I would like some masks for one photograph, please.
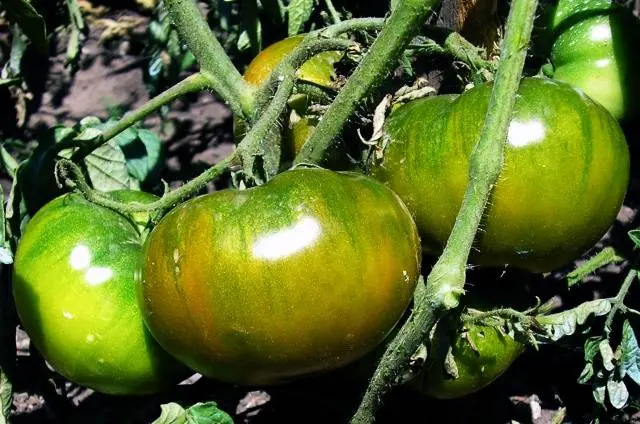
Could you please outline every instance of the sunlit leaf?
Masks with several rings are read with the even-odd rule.
[[[629,397],[629,393],[627,388],[624,382],[616,380],[609,380],[607,383],[607,391],[609,398],[609,400],[613,407],[617,409],[621,409],[625,406],[627,402]]]
[[[304,26],[311,16],[314,6],[314,0],[292,0],[287,8],[288,20],[288,35],[291,36],[299,34],[304,28]]]
[[[623,324],[622,337],[620,348],[621,348],[621,355],[619,367],[621,379],[628,375],[636,384],[640,385],[640,351],[635,334],[628,320],[625,320]]]
[[[155,420],[152,424],[233,424],[232,418],[223,411],[218,408],[216,402],[208,402],[204,403],[198,403],[185,410],[183,407],[176,403],[170,403],[161,406],[161,414],[159,418]]]
[[[607,314],[611,309],[611,302],[606,299],[599,299],[583,303],[575,308],[555,314],[536,317],[538,323],[546,329],[549,336],[552,340],[556,341],[565,336],[574,334],[578,325],[583,325],[590,316],[601,316]]]

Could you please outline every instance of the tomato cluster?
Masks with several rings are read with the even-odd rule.
[[[383,156],[371,165],[371,176],[350,172],[300,168],[281,173],[263,186],[241,190],[227,189],[194,198],[170,210],[143,240],[147,215],[128,216],[94,205],[75,194],[64,195],[44,206],[28,223],[16,254],[13,284],[14,296],[22,324],[47,361],[66,378],[104,393],[125,394],[151,393],[175,383],[191,371],[234,384],[274,384],[348,365],[383,345],[408,307],[420,272],[422,252],[439,254],[451,231],[470,177],[470,157],[484,121],[492,86],[484,83],[458,95],[443,95],[415,100],[394,109],[386,121]],[[586,93],[566,83],[542,78],[522,79],[508,134],[503,169],[486,210],[471,259],[480,265],[517,267],[536,272],[551,271],[579,257],[600,238],[613,222],[624,198],[629,178],[629,151],[617,119],[635,113],[635,105],[619,98],[630,76],[621,71],[622,62],[611,61],[618,79],[591,65],[570,34],[579,24],[563,24],[563,14],[574,13],[573,6],[558,6],[558,36],[553,50],[554,78],[581,84],[571,76],[585,75]],[[490,325],[474,323],[447,335],[436,330],[430,350],[454,354],[458,378],[446,374],[443,355],[433,354],[411,387],[438,398],[460,397],[486,386],[505,371],[525,347]],[[304,94],[290,100],[291,111],[282,137],[292,157],[307,139],[316,122],[305,113],[314,99]],[[267,48],[249,65],[244,77],[252,84],[261,85],[277,65],[303,38],[294,36]],[[299,80],[325,88],[334,88],[333,66],[342,54],[329,51],[309,60],[298,72]],[[133,192],[114,193],[122,201],[149,202],[156,198]],[[243,135],[245,122],[235,120],[237,136]],[[607,16],[615,29],[617,12]],[[583,71],[573,73],[579,59]]]

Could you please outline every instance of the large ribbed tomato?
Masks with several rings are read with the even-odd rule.
[[[245,190],[223,190],[187,201],[169,212],[153,230],[147,239],[139,289],[139,300],[148,328],[166,350],[196,371],[213,378],[238,384],[272,384],[307,374],[336,368],[358,359],[383,341],[403,314],[412,296],[419,270],[421,251],[416,227],[406,207],[392,191],[371,178],[353,173],[338,173],[328,170],[298,168],[278,175],[265,185]]]
[[[142,246],[139,233],[134,222],[114,211],[91,204],[79,195],[67,194],[48,202],[29,222],[19,243],[14,264],[13,289],[18,315],[32,342],[55,370],[68,379],[103,393],[127,395],[157,392],[187,376],[188,370],[164,351],[153,339],[145,327],[136,299],[134,283]],[[140,192],[115,193],[120,200],[148,202],[157,198]]]
[[[550,271],[577,258],[597,241],[614,221],[624,199],[629,178],[629,153],[625,138],[616,120],[601,106],[570,85],[542,78],[528,78],[521,82],[507,138],[504,166],[493,192],[470,259],[477,264],[498,266],[507,264],[537,272]],[[447,240],[459,210],[469,178],[470,156],[483,124],[491,92],[491,85],[485,83],[458,96],[440,96],[413,101],[396,109],[386,123],[387,146],[382,160],[373,167],[373,174],[400,195],[414,215],[424,244],[431,251],[437,253]]]

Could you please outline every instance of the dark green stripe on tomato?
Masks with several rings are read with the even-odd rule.
[[[400,318],[411,298],[420,266],[420,246],[416,228],[407,209],[393,192],[374,180],[357,174],[342,174],[320,169],[298,169],[280,174],[264,186],[241,191],[225,190],[191,200],[172,210],[151,233],[145,245],[146,261],[143,265],[139,296],[147,324],[156,338],[168,351],[195,370],[211,377],[239,384],[269,384],[347,364],[362,356],[381,342]]]
[[[507,264],[537,272],[550,271],[577,258],[603,235],[615,219],[624,198],[629,178],[629,154],[625,138],[618,124],[605,109],[569,85],[542,78],[530,78],[522,80],[509,129],[504,166],[487,208],[485,219],[477,236],[471,259],[478,264],[497,266]],[[389,142],[382,162],[374,167],[373,175],[383,181],[402,197],[414,216],[424,244],[433,253],[439,252],[448,238],[459,209],[469,178],[469,158],[482,126],[492,86],[485,84],[469,90],[454,100],[450,97],[421,99],[400,107],[391,114],[386,125],[386,132]]]

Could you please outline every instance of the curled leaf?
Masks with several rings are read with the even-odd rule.
[[[597,300],[589,301],[582,304],[575,308],[558,313],[549,315],[536,317],[537,323],[546,330],[549,337],[554,341],[556,341],[565,336],[574,334],[578,325],[583,325],[590,316],[601,316],[606,314],[610,311],[612,306],[610,300],[606,299],[599,299]]]

